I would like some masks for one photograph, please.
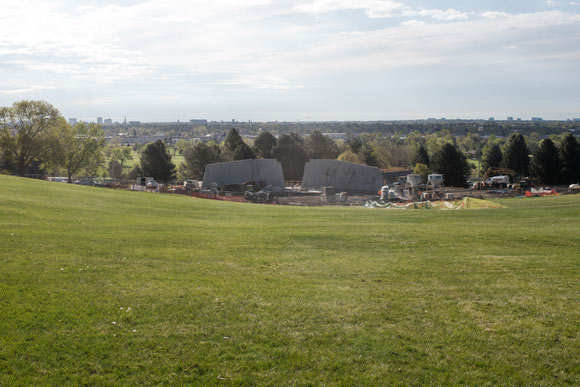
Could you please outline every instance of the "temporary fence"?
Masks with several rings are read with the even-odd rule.
[[[368,208],[380,208],[405,210],[410,209],[427,209],[450,210],[479,209],[486,209],[505,208],[501,204],[486,200],[466,197],[461,200],[451,201],[427,201],[404,203],[374,201],[370,200],[365,202],[364,206]]]

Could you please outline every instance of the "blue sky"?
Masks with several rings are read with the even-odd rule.
[[[119,120],[168,121],[202,118],[213,120],[380,120],[437,117],[457,118],[520,117],[542,116],[547,119],[580,118],[580,1],[495,0],[449,1],[361,0],[109,0],[0,0],[0,106],[7,106],[20,99],[44,99],[54,104],[65,116],[94,121],[97,116]]]

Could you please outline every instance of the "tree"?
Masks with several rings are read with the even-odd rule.
[[[359,154],[354,153],[351,149],[348,149],[342,153],[338,156],[338,160],[348,162],[359,164],[364,164],[364,162],[362,158]]]
[[[238,160],[255,159],[256,155],[252,149],[244,142],[242,142],[235,150],[232,156],[233,161],[234,160]]]
[[[226,159],[233,160],[233,155],[235,151],[243,142],[243,140],[236,129],[231,129],[226,136],[224,143],[224,151]]]
[[[115,160],[110,160],[108,166],[108,172],[110,177],[114,179],[122,179],[123,177],[123,168],[119,161]]]
[[[197,143],[185,149],[184,154],[184,162],[180,165],[179,170],[180,176],[185,179],[191,178],[199,180],[203,178],[206,166],[209,164],[216,163],[221,161],[221,152],[219,146],[212,144],[207,145],[203,143]]]
[[[580,183],[580,145],[571,133],[567,133],[562,140],[559,147],[562,163],[562,176],[563,182],[568,184],[573,183]]]
[[[104,134],[100,126],[96,124],[82,122],[73,126],[67,125],[59,138],[60,143],[57,149],[58,154],[56,160],[60,161],[62,167],[65,171],[68,178],[68,182],[72,184],[72,177],[83,171],[87,175],[95,175],[102,164],[104,160],[102,151],[105,144],[105,139]]]
[[[59,127],[64,126],[64,120],[56,108],[44,101],[24,101],[15,102],[11,107],[0,108],[0,147],[2,151],[3,167],[20,176],[30,173],[34,169],[45,159],[50,148],[48,139],[59,131]]]
[[[375,152],[373,148],[370,144],[366,143],[361,147],[360,153],[363,159],[365,164],[369,166],[373,166],[377,167],[379,166],[379,162],[376,156]]]
[[[420,164],[426,165],[428,167],[430,164],[430,159],[428,154],[427,151],[423,145],[420,145],[416,153],[413,158],[412,163],[413,165]]]
[[[461,152],[457,150],[455,146],[449,143],[445,143],[441,148],[434,156],[432,160],[433,169],[439,173],[444,175],[445,183],[448,186],[452,186],[459,187],[467,185],[467,179],[470,174],[470,169],[465,156]]]
[[[253,149],[256,155],[261,158],[268,159],[273,158],[273,149],[277,146],[277,141],[276,137],[269,132],[261,132],[255,140],[254,142]]]
[[[428,179],[428,175],[432,172],[428,166],[428,165],[422,163],[418,163],[414,166],[413,171],[413,173],[421,175],[421,178],[422,184],[426,184]]]
[[[497,144],[495,144],[490,147],[486,148],[485,152],[483,155],[482,166],[485,171],[489,168],[498,168],[502,165],[503,155],[500,146]]]
[[[393,167],[402,167],[406,168],[409,167],[409,148],[401,139],[385,138],[379,138],[372,141],[370,145],[372,146],[372,153],[376,160],[378,165],[378,167],[386,169]]]
[[[540,142],[532,160],[532,170],[538,178],[541,183],[551,185],[560,183],[561,179],[562,164],[558,150],[551,139],[545,139]]]
[[[338,148],[335,142],[329,137],[324,135],[318,130],[313,130],[307,138],[305,142],[306,149],[309,159],[335,159],[339,154]]]
[[[360,137],[356,136],[351,138],[347,140],[347,144],[350,148],[353,153],[358,154],[361,149],[363,145],[363,143]]]
[[[175,166],[171,161],[171,157],[163,141],[157,140],[156,142],[148,144],[142,153],[140,160],[140,166],[144,175],[152,177],[156,180],[163,182],[167,182],[171,180],[175,177]]]
[[[280,135],[277,146],[273,149],[273,154],[276,159],[281,162],[285,180],[302,180],[304,169],[305,164],[308,159],[307,153],[303,146],[303,141],[298,134],[294,133]]]
[[[529,151],[524,138],[520,133],[514,133],[508,138],[504,147],[503,157],[503,167],[513,170],[520,176],[526,176],[529,172]]]

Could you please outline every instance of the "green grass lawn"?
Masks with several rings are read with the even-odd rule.
[[[149,384],[206,385],[401,385],[417,384],[522,385],[579,385],[580,377],[580,196],[502,200],[506,209],[459,211],[412,210],[408,211],[340,207],[306,208],[221,202],[177,196],[119,191],[0,176],[0,385],[124,385]]]

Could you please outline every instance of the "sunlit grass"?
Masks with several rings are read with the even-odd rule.
[[[95,385],[174,384],[308,385],[509,384],[578,384],[580,380],[580,265],[580,196],[503,200],[504,209],[460,211],[395,211],[359,208],[303,208],[218,202],[177,196],[109,190],[0,176],[0,385],[85,384]]]

